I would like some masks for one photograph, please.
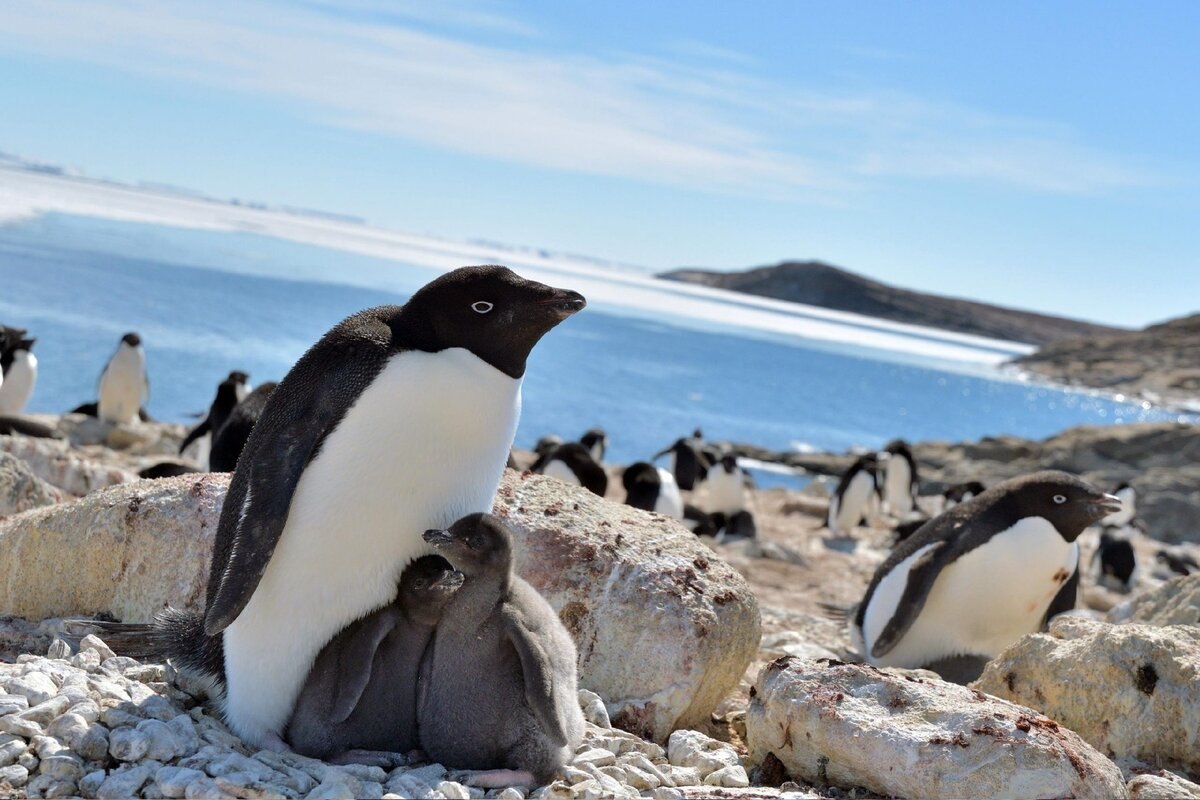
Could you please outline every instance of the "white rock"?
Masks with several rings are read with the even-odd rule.
[[[201,739],[196,731],[195,724],[187,714],[181,714],[174,717],[166,723],[170,731],[174,734],[178,750],[179,757],[187,757],[197,752],[201,746]]]
[[[89,723],[93,723],[99,721],[100,711],[99,706],[89,698],[76,703],[68,709],[69,713],[76,714]]]
[[[66,749],[65,745],[51,736],[40,735],[31,738],[30,743],[30,747],[37,755],[40,759],[44,759],[56,754]]]
[[[525,793],[515,787],[506,787],[496,796],[496,800],[525,800]]]
[[[699,770],[694,767],[684,767],[672,765],[670,769],[672,782],[677,787],[698,786],[701,782],[701,778]]]
[[[33,721],[45,726],[68,710],[70,703],[68,698],[60,695],[49,698],[45,701],[32,706],[24,711],[18,712],[18,716],[24,719]]]
[[[43,729],[41,725],[31,720],[27,720],[20,717],[16,714],[11,714],[4,717],[0,718],[0,732],[7,733],[22,737],[27,739],[43,733]]]
[[[78,754],[66,751],[50,755],[42,758],[39,767],[39,772],[62,780],[74,782],[84,775],[84,761]]]
[[[39,774],[31,779],[24,788],[28,798],[69,798],[78,796],[77,783],[73,780],[62,779],[46,774]]]
[[[95,796],[101,800],[123,800],[137,796],[145,783],[151,779],[151,771],[149,767],[143,766],[136,766],[131,768],[117,771],[109,774],[97,791]]]
[[[735,788],[740,788],[749,786],[749,780],[745,769],[740,766],[728,766],[714,771],[704,778],[705,785]]]
[[[79,782],[78,786],[80,795],[86,798],[95,798],[99,789],[107,778],[107,773],[101,769],[87,774]]]
[[[1145,774],[1134,777],[1127,785],[1131,800],[1200,800],[1200,786],[1171,773],[1165,775]]]
[[[606,749],[593,748],[578,754],[572,759],[572,763],[576,766],[581,768],[586,764],[590,764],[594,766],[599,767],[615,764],[617,760],[616,755],[612,752]]]
[[[611,723],[606,706],[599,695],[586,689],[579,689],[578,694],[578,700],[586,721],[602,728],[611,728]]]
[[[695,767],[702,779],[712,772],[726,767],[740,765],[737,751],[729,744],[720,742],[697,731],[687,730],[679,730],[671,734],[667,747],[668,759],[673,766]]]
[[[93,723],[88,728],[85,735],[71,746],[76,752],[88,761],[99,761],[107,755],[109,747],[109,734],[107,729],[98,723]]]
[[[7,741],[0,741],[0,767],[5,767],[17,762],[18,758],[27,751],[28,746],[24,739],[7,734],[0,734],[0,738],[7,738]]]
[[[685,795],[683,791],[674,787],[659,787],[653,791],[652,796],[653,800],[683,800]]]
[[[24,696],[31,707],[46,702],[58,693],[58,687],[49,676],[41,672],[28,672],[23,675],[12,679],[7,682],[6,690],[9,694]]]
[[[306,796],[305,800],[357,800],[360,787],[356,780],[353,785],[345,780],[332,780],[324,782],[315,788]]]
[[[24,695],[18,695],[0,694],[0,716],[6,716],[10,714],[15,714],[25,710],[29,707],[29,701]]]
[[[17,758],[17,764],[23,767],[32,774],[39,766],[39,760],[36,754],[31,750],[27,750]]]
[[[198,770],[172,766],[166,766],[155,773],[154,780],[160,791],[165,798],[184,798],[187,785],[206,776]]]
[[[19,789],[27,783],[29,776],[29,771],[26,767],[18,765],[10,765],[0,769],[0,782],[6,781],[15,788]]]
[[[56,738],[71,747],[86,733],[89,724],[85,718],[76,713],[66,713],[53,720],[47,728],[47,734]]]
[[[137,762],[146,756],[149,748],[149,738],[142,732],[134,728],[119,728],[112,731],[109,738],[109,752],[112,757],[122,762]]]
[[[471,796],[466,787],[459,783],[452,781],[441,781],[433,788],[449,800],[470,800]]]
[[[87,634],[80,640],[79,651],[94,650],[99,656],[102,663],[106,660],[115,657],[115,653],[101,638],[94,634]]]
[[[69,661],[73,666],[90,672],[94,672],[99,669],[101,662],[101,657],[95,650],[85,650],[72,656]]]
[[[186,785],[184,797],[190,800],[231,800],[234,796],[222,790],[211,777],[202,777]]]

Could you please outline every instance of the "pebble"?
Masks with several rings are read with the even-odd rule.
[[[77,783],[73,780],[60,779],[46,774],[39,774],[30,780],[25,787],[26,795],[31,798],[67,798],[77,796]]]
[[[148,766],[138,766],[116,771],[109,774],[96,792],[96,797],[100,800],[123,800],[137,796],[142,788],[152,777],[151,770]]]
[[[42,758],[39,767],[39,773],[63,780],[71,781],[73,783],[84,775],[84,763],[82,758],[78,755],[69,751],[59,753]]]
[[[704,784],[708,785],[733,788],[743,788],[749,785],[748,777],[744,768],[738,765],[721,768],[712,772],[704,778]]]
[[[23,739],[6,734],[0,736],[8,739],[8,741],[0,741],[0,767],[5,767],[15,763],[20,755],[27,751],[27,745]]]
[[[71,649],[68,643],[59,638],[55,638],[49,646],[46,654],[47,658],[64,660],[70,657],[71,653]]]
[[[611,729],[611,723],[607,709],[601,697],[597,694],[585,689],[581,689],[577,691],[580,706],[586,721],[601,728]]]
[[[101,656],[95,651],[89,649],[76,654],[69,659],[69,663],[76,667],[84,670],[90,673],[97,671],[101,663]]]
[[[442,794],[448,800],[470,800],[471,796],[467,788],[459,783],[451,781],[441,781],[433,788],[438,792]]]
[[[506,787],[496,796],[497,800],[525,800],[525,793],[515,787]]]
[[[0,732],[15,735],[27,739],[43,733],[43,729],[41,725],[35,721],[24,719],[15,714],[10,714],[0,719]]]
[[[97,770],[85,775],[79,782],[78,787],[81,796],[85,798],[96,798],[99,789],[103,784],[107,777],[107,773],[103,770]]]
[[[78,652],[93,651],[103,660],[113,658],[116,654],[99,637],[94,634],[88,634],[81,639]]]
[[[190,800],[223,800],[236,797],[220,789],[213,779],[205,776],[198,779],[187,785],[184,796]]]
[[[146,757],[150,743],[147,736],[142,732],[134,728],[123,727],[112,731],[109,738],[109,752],[112,757],[120,761],[129,762],[134,762]]]
[[[188,785],[195,781],[205,777],[204,773],[198,770],[174,766],[168,766],[159,770],[154,776],[155,782],[159,790],[165,798],[183,798]]]
[[[585,764],[591,764],[597,767],[612,765],[616,764],[617,759],[616,754],[607,749],[593,748],[578,754],[572,759],[572,763],[581,767]]]
[[[711,773],[728,766],[739,766],[739,758],[735,749],[730,745],[711,738],[697,731],[677,730],[671,734],[668,743],[668,759],[672,765],[680,767],[691,767],[698,770],[700,778],[704,778]]]
[[[18,764],[15,764],[0,768],[0,782],[6,781],[11,784],[14,788],[20,788],[24,786],[28,780],[29,774],[29,770],[25,767]]]
[[[0,717],[18,713],[25,710],[29,707],[29,701],[24,695],[0,694]]]
[[[10,695],[24,696],[31,707],[43,703],[56,695],[58,691],[58,687],[48,675],[42,672],[30,672],[12,679],[7,683],[6,690]]]
[[[109,734],[107,729],[98,723],[93,723],[80,740],[73,745],[73,749],[84,758],[90,761],[99,761],[105,757],[109,749]]]

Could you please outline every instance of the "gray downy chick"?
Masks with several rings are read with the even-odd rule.
[[[344,628],[319,653],[304,683],[285,737],[296,752],[307,756],[346,763],[390,764],[392,759],[383,754],[405,753],[417,746],[416,717],[417,679],[420,663],[443,611],[463,582],[463,575],[455,571],[439,555],[419,558],[403,572],[396,600]]]
[[[448,767],[476,771],[467,782],[484,787],[545,785],[570,758],[583,738],[583,718],[577,700],[576,650],[572,639],[547,601],[528,583],[512,573],[511,536],[502,522],[490,514],[471,514],[459,520],[447,530],[427,530],[424,539],[466,576],[463,587],[449,601],[421,666],[418,718],[420,744],[432,759]]]

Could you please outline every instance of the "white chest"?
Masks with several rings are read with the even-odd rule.
[[[16,353],[7,374],[0,379],[0,414],[9,415],[16,415],[22,412],[33,391],[37,375],[37,359],[30,351],[21,350]]]
[[[912,488],[912,471],[907,460],[894,455],[888,462],[886,469],[884,483],[884,500],[892,514],[908,513],[913,507]]]
[[[516,429],[520,407],[520,380],[510,378],[466,350],[454,349],[437,353],[407,352],[394,356],[347,413],[302,476],[293,498],[288,521],[262,580],[245,610],[225,632],[228,716],[234,727],[247,737],[280,730],[287,721],[300,686],[316,654],[344,625],[393,599],[401,570],[412,560],[433,551],[420,537],[427,528],[444,528],[468,513],[490,510]]]
[[[740,469],[735,469],[732,473],[726,472],[723,466],[719,464],[709,469],[706,479],[708,487],[708,502],[710,511],[731,515],[745,508],[743,474]]]
[[[137,417],[146,385],[144,353],[140,348],[122,346],[108,363],[101,377],[99,388],[98,413],[101,419],[111,422],[128,423]]]
[[[557,459],[552,459],[547,463],[543,474],[573,485],[581,485],[579,479],[573,471],[563,462]]]
[[[831,501],[829,527],[836,532],[847,532],[861,522],[868,511],[875,492],[874,478],[869,472],[860,471],[854,475],[840,498],[835,496]]]
[[[656,469],[660,477],[661,485],[654,509],[657,513],[677,519],[683,519],[683,502],[677,482],[671,472],[661,467]]]
[[[1037,631],[1053,598],[1078,566],[1078,544],[1066,542],[1049,521],[1036,517],[1024,519],[945,567],[937,578],[920,613],[901,641],[887,654],[873,663],[914,668],[944,657],[963,654],[994,656],[1021,636]],[[867,652],[892,616],[907,582],[908,567],[923,553],[924,548],[898,566],[879,585],[864,616],[863,637]]]

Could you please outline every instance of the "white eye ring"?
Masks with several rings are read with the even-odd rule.
[[[1060,494],[1056,494],[1053,498],[1054,503],[1059,504],[1064,504],[1067,500],[1066,496]]]
[[[491,311],[494,307],[493,303],[485,301],[477,301],[470,306],[476,313],[485,314]]]

